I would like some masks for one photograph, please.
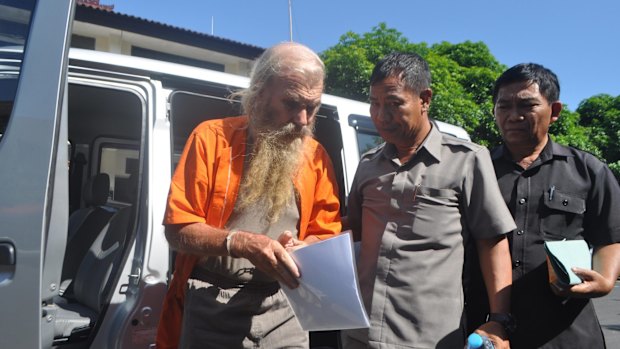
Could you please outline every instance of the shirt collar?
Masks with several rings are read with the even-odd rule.
[[[439,162],[441,161],[441,153],[443,142],[443,138],[435,123],[431,121],[431,130],[429,134],[425,140],[420,148],[424,147],[429,153],[432,156]]]
[[[539,162],[543,163],[554,158],[565,158],[574,156],[567,148],[560,145],[552,141],[548,135],[548,141],[539,156],[536,162],[541,161]],[[503,157],[506,161],[514,162],[506,146],[503,144],[494,149],[491,153],[491,157],[493,161],[495,161]]]
[[[410,158],[409,163],[421,152],[425,151],[424,150],[437,160],[437,162],[441,161],[442,137],[435,124],[431,120],[431,129],[429,133],[426,138],[418,148],[416,154]],[[396,147],[390,143],[386,143],[384,147],[382,152],[385,157],[389,159],[393,159],[399,157],[397,156]]]

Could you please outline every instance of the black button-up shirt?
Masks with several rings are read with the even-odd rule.
[[[604,348],[604,342],[601,329],[592,304],[589,300],[577,299],[565,300],[553,294],[549,286],[544,241],[584,239],[593,247],[620,242],[620,186],[607,166],[590,154],[568,147],[562,146],[549,140],[539,157],[526,170],[514,162],[506,148],[502,145],[492,151],[492,159],[502,195],[515,220],[517,228],[509,237],[513,267],[512,312],[517,319],[518,329],[510,338],[512,348]],[[473,295],[468,301],[480,313],[479,295]],[[471,290],[479,293],[480,289],[473,284]]]

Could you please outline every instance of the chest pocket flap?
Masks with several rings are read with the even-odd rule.
[[[583,214],[585,211],[585,200],[582,198],[562,192],[562,191],[555,190],[552,199],[549,198],[548,193],[545,193],[544,198],[544,204],[549,208],[556,210],[578,214]]]

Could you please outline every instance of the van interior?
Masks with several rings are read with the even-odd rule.
[[[69,177],[69,221],[66,250],[62,270],[60,291],[54,302],[58,308],[55,326],[55,345],[86,348],[100,317],[105,312],[114,292],[114,286],[120,275],[120,269],[139,227],[138,220],[141,204],[138,199],[143,158],[143,131],[146,118],[145,102],[137,95],[127,91],[70,82],[68,91]]]

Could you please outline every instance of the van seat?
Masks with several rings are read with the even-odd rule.
[[[77,303],[70,303],[61,297],[57,297],[57,307],[54,338],[56,339],[60,338],[69,339],[71,335],[82,330],[88,330],[97,318],[98,313],[87,307],[85,307]]]
[[[55,297],[54,301],[57,307],[54,338],[58,341],[64,341],[85,338],[96,321],[98,316],[106,302],[110,292],[112,271],[119,264],[121,255],[130,226],[131,205],[116,207],[101,204],[96,208],[108,213],[108,221],[103,223],[97,220],[97,225],[88,224],[90,218],[86,218],[74,236],[70,236],[66,255],[73,254],[70,266],[75,269],[71,284],[71,288],[66,290],[61,296]],[[93,185],[91,193],[100,193],[92,197],[101,199],[102,188]],[[71,248],[81,249],[85,243],[89,244],[83,253],[74,253],[68,249]],[[89,233],[89,238],[80,238],[79,233]],[[100,200],[88,200],[100,204]],[[65,275],[65,269],[63,265],[63,275]],[[66,258],[64,262],[69,262]]]
[[[110,180],[108,174],[104,173],[100,173],[86,180],[82,191],[85,207],[77,210],[72,213],[69,218],[69,222],[66,251],[63,263],[60,292],[63,294],[75,276],[77,270],[85,255],[100,231],[107,225],[117,211],[105,205],[108,199],[110,184]]]

